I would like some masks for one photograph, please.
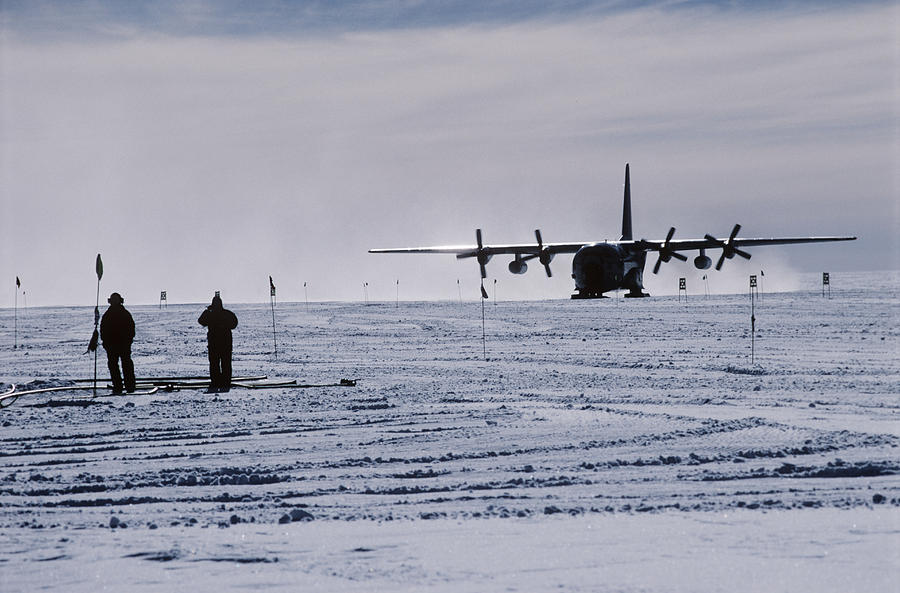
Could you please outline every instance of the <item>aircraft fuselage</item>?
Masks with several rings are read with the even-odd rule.
[[[606,243],[595,243],[582,246],[574,255],[572,266],[572,278],[574,279],[576,292],[571,298],[601,298],[603,293],[625,288],[629,292],[627,296],[637,297],[648,296],[643,291],[642,278],[646,257],[646,250],[632,250],[624,246]]]

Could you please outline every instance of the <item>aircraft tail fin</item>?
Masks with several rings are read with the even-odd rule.
[[[630,177],[629,164],[626,163],[625,174],[624,199],[623,207],[622,230],[622,235],[621,240],[633,240],[632,227],[631,199],[630,188]]]

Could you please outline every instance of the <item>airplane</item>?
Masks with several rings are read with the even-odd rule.
[[[738,256],[748,260],[752,257],[743,247],[827,242],[855,240],[856,237],[832,236],[781,238],[738,238],[741,224],[735,224],[726,240],[722,240],[707,233],[703,239],[673,239],[676,229],[672,226],[663,240],[634,239],[632,228],[630,180],[630,167],[626,164],[621,238],[617,241],[557,243],[544,243],[539,229],[535,231],[535,244],[484,245],[481,229],[476,229],[476,245],[370,249],[368,253],[434,253],[455,254],[458,259],[475,258],[479,265],[482,280],[487,278],[487,264],[494,255],[512,255],[514,259],[507,265],[511,274],[524,274],[528,267],[527,262],[536,259],[543,266],[548,277],[552,276],[550,264],[556,254],[573,253],[572,276],[575,282],[575,293],[570,296],[575,299],[605,298],[604,293],[621,289],[629,290],[625,297],[647,297],[643,285],[643,272],[648,252],[658,252],[658,257],[652,271],[657,274],[662,264],[674,259],[686,262],[688,258],[681,251],[698,251],[692,262],[697,269],[706,270],[712,266],[712,260],[705,252],[711,249],[722,249],[714,269],[721,270],[725,260]]]

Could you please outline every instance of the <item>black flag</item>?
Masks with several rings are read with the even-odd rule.
[[[269,276],[270,284],[270,296],[272,297],[276,296],[276,289],[271,276]]]
[[[16,284],[17,288],[19,288],[21,287],[21,283],[19,278],[20,277],[16,276]]]
[[[483,299],[487,299],[489,298],[487,293],[482,282],[481,287],[481,295]]]
[[[99,332],[95,329],[90,340],[89,344],[85,353],[94,352],[97,350],[99,338]]]

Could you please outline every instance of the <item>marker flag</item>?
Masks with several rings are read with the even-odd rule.
[[[481,295],[483,299],[487,299],[489,298],[487,293],[482,283],[481,288]]]
[[[17,288],[19,288],[21,287],[21,283],[19,278],[20,277],[16,276],[16,284]]]
[[[269,276],[270,284],[270,296],[273,296],[272,297],[276,296],[276,288],[273,282],[273,280],[271,276]]]
[[[96,271],[98,282],[101,280],[103,273],[103,265],[100,253],[98,253],[96,261]]]
[[[95,329],[89,342],[89,344],[85,353],[93,352],[97,351],[99,339],[99,332]]]

